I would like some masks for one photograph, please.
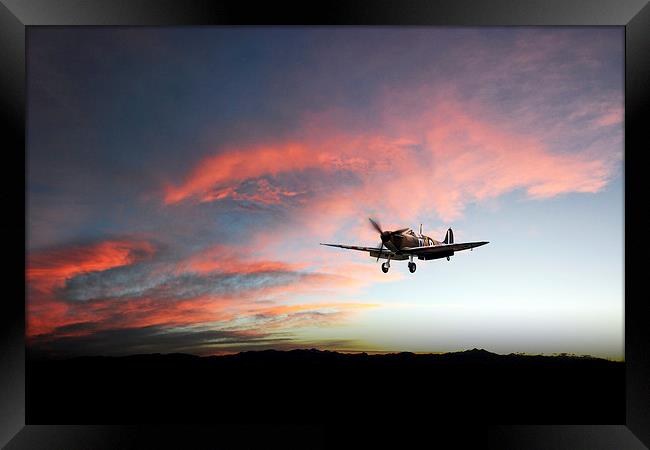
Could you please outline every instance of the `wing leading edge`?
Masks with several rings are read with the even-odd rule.
[[[349,249],[361,251],[374,252],[380,252],[380,249],[375,247],[352,246],[348,245],[334,244],[330,244],[323,243],[319,244],[322,245],[341,248],[345,249]],[[384,251],[385,253],[389,253],[389,252],[386,248]]]

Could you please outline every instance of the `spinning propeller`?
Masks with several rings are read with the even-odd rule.
[[[369,217],[369,220],[373,227],[380,235],[381,241],[381,245],[379,254],[377,258],[377,262],[378,262],[381,254],[385,245],[385,243],[391,241],[393,235],[397,235],[402,233],[408,230],[408,228],[405,228],[393,231],[382,231],[381,227],[376,221]]]

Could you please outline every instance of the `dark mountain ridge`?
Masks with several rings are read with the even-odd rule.
[[[312,348],[308,349],[280,350],[271,349],[246,351],[230,354],[203,356],[185,353],[144,353],[125,355],[92,355],[51,358],[45,354],[27,353],[30,361],[42,361],[47,360],[54,361],[73,360],[114,359],[188,359],[250,359],[283,358],[289,359],[310,356],[318,358],[331,358],[352,359],[360,357],[379,358],[394,358],[449,359],[466,360],[516,358],[524,359],[537,358],[550,358],[571,360],[576,359],[583,360],[587,359],[619,363],[619,362],[587,355],[579,355],[566,353],[546,355],[535,354],[513,353],[502,355],[485,350],[475,348],[462,351],[439,353],[415,353],[406,351],[400,352],[375,353],[359,352],[341,352]]]
[[[347,353],[305,349],[286,351],[265,350],[218,356],[199,356],[184,354],[147,354],[123,356],[89,356],[57,360],[29,358],[27,364],[27,423],[176,423],[253,422],[376,421],[445,422],[470,421],[496,423],[625,423],[624,379],[624,363],[583,356],[499,355],[480,349],[440,354],[416,354],[408,352],[385,354]]]

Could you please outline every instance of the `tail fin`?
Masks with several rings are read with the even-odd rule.
[[[443,242],[445,244],[453,244],[454,242],[453,232],[451,228],[450,227],[447,231],[445,238]]]

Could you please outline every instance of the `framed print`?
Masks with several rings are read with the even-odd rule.
[[[3,443],[12,448],[210,447],[218,433],[221,444],[252,446],[274,441],[329,446],[368,423],[394,432],[362,435],[363,444],[386,439],[408,445],[420,431],[468,445],[496,448],[641,448],[648,443],[647,305],[637,293],[642,221],[642,113],[647,107],[649,7],[643,2],[555,2],[348,2],[309,8],[220,2],[2,2],[3,108],[11,150],[5,192],[23,192],[9,198],[16,211],[6,223],[10,251],[24,263],[8,265],[11,292],[4,305]]]

